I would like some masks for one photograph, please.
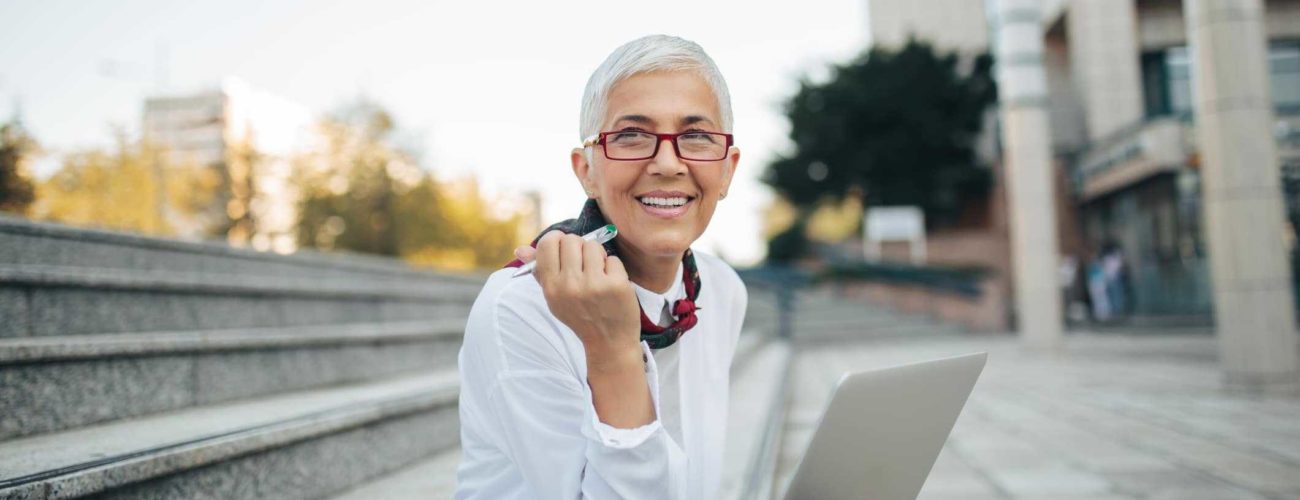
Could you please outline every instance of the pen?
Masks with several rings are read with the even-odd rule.
[[[582,240],[593,241],[602,245],[616,237],[618,232],[614,224],[608,224],[582,236]],[[523,264],[512,276],[512,278],[530,274],[536,269],[536,260]]]

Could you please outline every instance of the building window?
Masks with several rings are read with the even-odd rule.
[[[1167,81],[1168,77],[1165,67],[1165,51],[1160,51],[1142,53],[1141,58],[1141,65],[1145,110],[1145,115],[1149,118],[1171,114]]]
[[[1190,55],[1186,47],[1174,47],[1166,50],[1165,66],[1167,75],[1166,86],[1168,90],[1170,103],[1170,113],[1177,115],[1192,113],[1192,96]]]
[[[1192,110],[1191,57],[1187,47],[1182,46],[1144,53],[1141,57],[1146,113],[1147,117],[1189,114]],[[1300,42],[1286,41],[1270,43],[1268,58],[1273,104],[1280,110],[1300,110]]]
[[[1286,108],[1294,110],[1300,107],[1300,42],[1279,42],[1271,45],[1269,55],[1270,79],[1274,105],[1280,109]]]

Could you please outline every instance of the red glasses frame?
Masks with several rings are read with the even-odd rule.
[[[656,156],[663,141],[667,140],[671,142],[678,158],[689,161],[720,161],[726,158],[726,153],[734,144],[734,134],[695,130],[678,133],[669,133],[663,134],[640,130],[618,130],[601,132],[595,137],[590,138],[583,143],[584,147],[599,145],[607,159],[615,161],[636,161],[649,159]],[[655,146],[649,156],[637,158],[611,158],[605,145],[607,136],[627,132],[635,132],[656,136]],[[726,141],[723,158],[711,160],[696,160],[683,157],[677,139],[681,136],[690,134],[706,134],[725,137]]]

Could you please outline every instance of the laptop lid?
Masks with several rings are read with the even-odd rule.
[[[884,500],[915,499],[919,492],[985,364],[987,352],[847,374],[841,378],[784,496],[786,500],[805,499],[875,499]]]

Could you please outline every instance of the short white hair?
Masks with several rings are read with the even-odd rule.
[[[584,141],[599,133],[608,105],[608,97],[611,90],[617,83],[638,74],[656,71],[692,71],[701,76],[714,92],[721,116],[723,132],[732,132],[733,117],[728,88],[724,79],[714,62],[696,42],[666,35],[649,35],[629,42],[615,49],[590,76],[583,95],[580,118],[580,141]]]

